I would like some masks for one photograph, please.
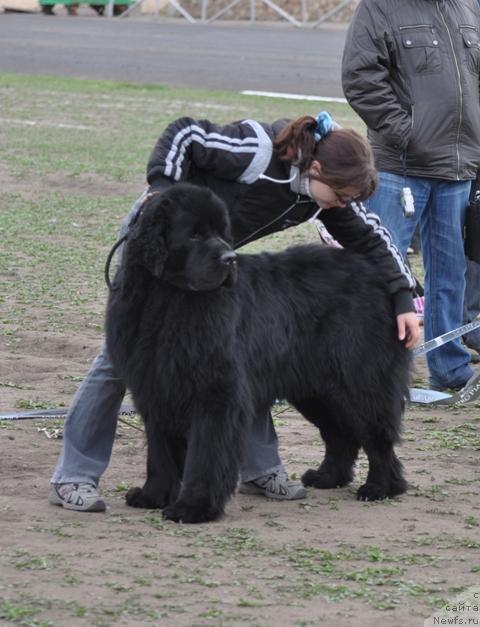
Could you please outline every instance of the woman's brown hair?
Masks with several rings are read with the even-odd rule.
[[[373,154],[368,141],[353,129],[339,128],[332,130],[317,141],[315,135],[317,123],[313,116],[304,116],[287,124],[278,135],[275,141],[275,147],[280,159],[294,163],[303,172],[309,169],[313,161],[319,162],[322,171],[316,178],[336,191],[349,187],[359,188],[358,200],[364,200],[371,196],[377,187],[377,173],[375,168]]]

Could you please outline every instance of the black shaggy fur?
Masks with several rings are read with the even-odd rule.
[[[397,339],[391,300],[380,274],[362,257],[350,252],[313,245],[299,246],[274,254],[234,255],[228,216],[224,204],[208,190],[181,183],[148,200],[127,241],[123,266],[117,273],[107,308],[107,345],[116,369],[129,388],[146,427],[148,447],[147,478],[143,487],[130,489],[126,498],[131,507],[162,508],[165,519],[197,523],[217,519],[236,487],[246,431],[254,417],[264,417],[275,398],[285,398],[319,429],[327,449],[320,468],[307,470],[302,478],[304,485],[319,488],[342,487],[352,481],[354,464],[361,446],[367,453],[369,464],[368,480],[358,490],[358,499],[371,500],[397,495],[406,490],[401,466],[392,446],[399,440],[400,423],[408,384],[410,354]]]

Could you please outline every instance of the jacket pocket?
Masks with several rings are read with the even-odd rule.
[[[477,27],[468,25],[460,25],[460,31],[463,41],[464,55],[467,69],[473,74],[478,75],[480,70],[480,36]]]
[[[415,25],[400,26],[400,32],[401,48],[400,55],[407,67],[409,72],[413,71],[414,74],[435,73],[441,71],[441,42],[432,25],[424,24]]]

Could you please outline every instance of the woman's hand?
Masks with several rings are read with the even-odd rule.
[[[417,315],[413,312],[406,313],[400,314],[397,317],[398,339],[401,341],[405,341],[405,347],[409,349],[413,348],[420,338],[421,335],[419,322]]]

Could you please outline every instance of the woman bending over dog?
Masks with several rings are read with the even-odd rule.
[[[387,276],[398,327],[398,339],[411,349],[420,334],[412,297],[413,280],[401,256],[375,214],[368,213],[362,203],[375,191],[377,178],[371,151],[367,141],[355,131],[338,127],[327,113],[323,112],[316,117],[305,116],[293,121],[279,120],[269,124],[247,119],[220,126],[209,121],[183,117],[170,124],[158,140],[149,159],[147,171],[148,187],[132,208],[123,226],[123,234],[139,210],[148,192],[161,190],[181,181],[208,187],[223,199],[229,209],[236,248],[272,233],[303,223],[319,213],[327,230],[342,246],[366,255],[378,265]],[[116,375],[104,346],[70,404],[64,430],[64,446],[51,481],[50,503],[79,511],[104,511],[107,505],[97,490],[98,483],[110,460],[119,410],[125,393],[125,385]],[[247,440],[247,451],[241,470],[239,492],[283,500],[303,498],[306,492],[302,485],[289,479],[280,459],[277,439],[271,415],[258,417]]]

